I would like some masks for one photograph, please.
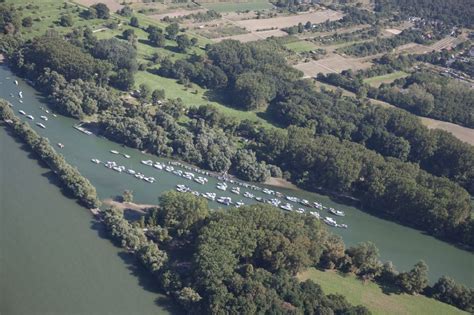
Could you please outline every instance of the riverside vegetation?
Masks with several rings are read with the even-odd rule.
[[[190,313],[220,313],[224,312],[249,314],[270,312],[275,313],[307,313],[370,314],[364,306],[351,306],[342,295],[333,294],[325,295],[319,285],[309,280],[300,283],[295,275],[313,266],[324,269],[336,269],[344,273],[351,273],[366,281],[374,281],[379,284],[391,287],[396,293],[423,294],[472,312],[474,304],[474,291],[443,276],[432,288],[428,286],[427,274],[428,268],[421,260],[408,272],[398,273],[390,262],[383,264],[379,260],[377,248],[370,242],[346,249],[341,238],[332,234],[316,219],[308,214],[285,213],[266,205],[255,205],[229,209],[225,211],[210,211],[205,199],[188,194],[169,192],[160,197],[159,208],[152,208],[138,221],[131,223],[124,219],[121,211],[110,207],[103,214],[103,219],[112,237],[123,247],[132,252],[151,273],[165,292],[173,297]]]
[[[40,136],[26,123],[17,118],[9,106],[7,101],[0,99],[0,119],[6,121],[8,125],[15,135],[21,139],[28,146],[30,150],[37,154],[42,161],[47,164],[50,169],[56,174],[64,186],[73,195],[77,198],[80,203],[89,208],[96,208],[101,205],[97,197],[96,189],[87,179],[80,174],[78,170],[67,163],[63,156],[57,153],[50,144],[47,139]]]

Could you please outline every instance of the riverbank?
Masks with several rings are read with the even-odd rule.
[[[2,64],[3,63],[5,58],[3,54],[0,54],[0,64]]]
[[[139,204],[131,202],[120,202],[112,199],[112,198],[108,198],[104,200],[103,199],[102,204],[105,206],[110,207],[114,207],[122,211],[129,210],[131,210],[145,214],[147,209],[155,207],[159,207],[157,205],[147,204]]]
[[[287,180],[282,178],[270,177],[263,183],[266,185],[275,187],[288,189],[293,190],[298,190],[299,188],[295,185]]]

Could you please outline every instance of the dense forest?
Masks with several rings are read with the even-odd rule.
[[[6,121],[12,132],[24,142],[43,162],[47,164],[50,169],[56,174],[66,189],[81,203],[87,207],[94,208],[100,206],[95,187],[84,177],[80,174],[78,170],[67,163],[63,156],[57,153],[46,138],[39,136],[28,124],[21,121],[11,110],[7,101],[0,99],[0,119]]]
[[[467,127],[474,128],[474,91],[468,85],[457,82],[451,79],[427,72],[416,72],[410,76],[396,81],[389,85],[382,85],[377,92],[377,98],[405,109],[417,115],[423,116],[456,123]]]
[[[399,12],[403,15],[399,17],[402,18],[413,16],[422,18],[439,20],[453,26],[463,26],[472,28],[474,25],[474,9],[471,0],[451,0],[447,1],[443,0],[375,0],[375,10],[378,12]]]
[[[342,97],[337,93],[317,92],[309,81],[299,80],[300,73],[289,66],[272,41],[244,44],[234,41],[226,41],[208,46],[206,55],[173,62],[166,59],[161,62],[161,73],[181,74],[180,80],[202,78],[208,88],[227,91],[234,96],[234,105],[248,109],[267,107],[268,116],[283,126],[298,126],[281,133],[271,133],[246,121],[239,121],[221,114],[213,107],[203,106],[185,111],[181,101],[172,99],[156,101],[164,95],[141,86],[136,102],[123,101],[104,83],[119,71],[120,64],[133,65],[134,53],[122,55],[124,40],[97,40],[77,33],[69,43],[67,62],[73,62],[75,52],[80,56],[88,53],[94,64],[105,64],[108,71],[91,79],[74,77],[63,64],[37,62],[33,53],[37,46],[44,50],[52,40],[63,45],[64,39],[41,37],[25,43],[5,41],[10,49],[4,49],[13,70],[37,82],[37,87],[47,94],[56,110],[78,118],[84,115],[99,114],[98,126],[104,136],[124,144],[164,156],[174,156],[207,169],[219,172],[231,172],[244,180],[261,181],[270,176],[284,176],[299,185],[311,190],[326,190],[357,196],[366,208],[372,212],[424,230],[439,237],[473,245],[472,233],[471,206],[468,193],[453,181],[473,192],[474,150],[448,134],[423,127],[416,117],[399,110],[378,108],[364,105],[362,101]],[[55,60],[55,48],[51,47],[44,55]],[[57,52],[59,57],[64,56],[64,52]],[[155,104],[152,108],[143,104]]]
[[[378,250],[372,242],[361,243],[354,247],[346,248],[341,238],[328,232],[319,220],[308,214],[285,213],[267,205],[255,205],[228,209],[224,211],[210,211],[206,200],[192,195],[169,192],[160,196],[158,208],[151,208],[140,220],[130,223],[123,218],[123,212],[112,208],[105,211],[102,216],[110,234],[122,247],[129,249],[152,274],[164,292],[172,296],[190,314],[218,314],[222,313],[249,314],[265,313],[346,314],[370,314],[364,306],[351,306],[343,296],[333,294],[325,295],[319,285],[309,280],[300,283],[295,275],[309,267],[316,267],[324,269],[336,269],[344,273],[352,273],[367,281],[374,281],[399,293],[422,294],[444,301],[467,311],[473,311],[474,291],[444,276],[432,287],[428,286],[427,265],[420,260],[411,270],[399,273],[390,262],[383,264],[380,260]]]

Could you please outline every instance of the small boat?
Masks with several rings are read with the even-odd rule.
[[[271,195],[274,194],[274,191],[266,188],[262,190],[263,193]]]
[[[237,201],[239,202],[236,202],[236,207],[238,208],[245,205],[245,203],[241,201]]]
[[[300,204],[304,206],[310,206],[310,204],[308,200],[304,199],[302,199],[301,201],[300,199]]]
[[[19,101],[18,99],[19,103],[23,104],[23,100],[19,99]]]
[[[245,192],[243,195],[244,197],[252,199],[254,198],[254,195],[253,194],[249,192]]]
[[[320,219],[320,214],[319,213],[315,211],[311,211],[310,214],[314,216],[316,219]]]
[[[36,123],[36,125],[44,129],[47,127],[43,124],[41,123],[40,123]]]
[[[154,183],[155,179],[154,177],[146,177],[143,179],[149,183]]]
[[[132,169],[128,169],[127,172],[128,174],[135,175],[136,173],[136,171]]]
[[[30,115],[27,115],[26,117],[32,120],[34,120],[34,116]]]
[[[286,204],[280,205],[280,208],[284,210],[291,211],[293,210],[293,206],[291,204],[287,203]]]
[[[337,216],[341,216],[341,217],[345,216],[345,213],[343,211],[337,210],[333,208],[331,208],[330,207],[329,212]]]
[[[48,117],[47,117],[43,115],[39,117],[45,121],[48,121]]]
[[[16,85],[20,85],[19,84],[17,80],[14,80],[14,84]]]
[[[163,169],[163,165],[159,163],[156,163],[152,166],[155,168],[161,170]]]
[[[233,187],[231,190],[232,193],[236,194],[240,194],[240,187]]]
[[[149,160],[142,160],[141,163],[145,165],[151,166],[153,165],[153,161]]]
[[[115,150],[110,150],[110,153],[115,154],[119,154],[119,152]]]
[[[100,160],[94,158],[90,160],[92,161],[92,162],[96,164],[99,164],[100,162]]]
[[[64,145],[61,143],[57,143],[57,146],[62,149],[63,147],[64,149]]]
[[[313,206],[318,209],[322,210],[323,208],[322,204],[317,202],[313,202]]]
[[[12,107],[14,106],[10,103],[7,104],[11,107]]]
[[[125,154],[123,154],[123,155],[124,157],[128,159],[132,156]]]
[[[20,98],[24,98],[23,97],[22,91],[19,91],[18,94]]]
[[[306,211],[305,210],[304,208],[299,208],[295,210],[297,211],[295,212],[302,214]]]
[[[346,228],[347,229],[348,228],[347,224],[338,224],[338,227],[342,228]]]
[[[214,201],[216,196],[216,194],[215,193],[205,192],[207,193],[203,193],[202,196],[207,199]]]
[[[23,115],[26,115],[26,112],[22,110],[19,110],[18,112]]]
[[[57,115],[56,114],[52,114],[53,117],[57,117]],[[47,113],[49,112],[47,111],[46,111]]]
[[[228,204],[229,206],[232,202],[230,197],[219,197],[216,201],[219,203],[223,204],[228,206]]]
[[[286,199],[293,202],[299,202],[299,199],[297,197],[287,196],[286,195]]]
[[[256,197],[255,200],[259,202],[263,202],[263,198],[261,197]]]
[[[50,113],[49,110],[45,110],[45,112],[49,114]]]
[[[338,225],[337,223],[333,218],[329,217],[325,217],[323,221],[328,225],[330,226],[337,227]]]

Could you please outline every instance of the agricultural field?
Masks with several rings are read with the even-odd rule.
[[[357,279],[353,275],[345,276],[332,271],[323,272],[313,268],[311,268],[299,275],[300,280],[305,280],[310,279],[319,284],[326,294],[337,293],[344,295],[350,303],[357,305],[365,305],[374,315],[381,314],[422,314],[441,315],[468,314],[452,306],[424,296],[415,296],[404,294],[386,293],[390,288],[383,288],[374,283],[365,283]]]
[[[264,10],[273,8],[273,5],[269,1],[265,0],[251,0],[247,2],[231,3],[232,2],[211,3],[201,3],[202,6],[208,9],[223,13],[225,12],[248,11],[246,10],[255,11]]]
[[[403,71],[395,71],[397,72],[390,73],[385,75],[377,76],[365,79],[364,82],[370,85],[375,87],[379,87],[382,83],[390,83],[398,79],[408,76],[409,74]]]
[[[349,69],[355,70],[364,69],[369,67],[373,64],[369,61],[365,61],[355,58],[343,57],[339,55],[333,55],[321,59],[317,61],[313,60],[295,65],[295,68],[302,71],[306,77],[312,77],[316,76],[320,72],[325,74],[330,73],[339,73],[344,70]]]
[[[273,18],[255,19],[248,19],[235,22],[249,31],[254,32],[260,30],[276,29],[280,29],[296,25],[299,23],[305,23],[309,21],[314,24],[321,23],[327,20],[333,21],[334,20],[338,20],[342,18],[343,14],[339,12],[327,9],[329,10],[323,10],[291,15],[287,16],[278,16]]]
[[[284,45],[287,48],[291,50],[296,53],[307,52],[313,50],[314,50],[318,47],[316,45],[309,41],[299,40],[297,41],[291,42]]]

